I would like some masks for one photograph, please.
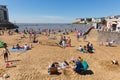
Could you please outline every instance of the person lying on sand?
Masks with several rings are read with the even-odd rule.
[[[112,60],[112,62],[111,60],[112,64],[119,65],[118,60]]]
[[[69,63],[66,61],[62,62],[54,62],[50,65],[48,69],[48,73],[50,73],[50,74],[55,72],[56,73],[58,73],[58,71],[63,69],[66,68],[70,68]],[[52,68],[53,70],[54,68],[54,72],[53,72]],[[56,71],[56,69],[57,69],[57,70]],[[52,70],[52,73],[51,71]]]

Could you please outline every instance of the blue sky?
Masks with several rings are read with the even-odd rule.
[[[7,6],[9,10],[9,17],[11,22],[24,23],[71,23],[77,18],[94,17],[101,17],[113,15],[119,15],[120,13],[120,0],[0,0],[0,5],[7,5]]]

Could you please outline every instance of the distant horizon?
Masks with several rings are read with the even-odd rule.
[[[76,1],[72,0],[0,0],[1,5],[7,5],[7,6],[9,13],[9,18],[10,22],[23,23],[70,23],[74,22],[76,18],[90,18],[94,17],[95,18],[111,16],[115,15],[119,15],[120,13],[120,4],[119,6],[120,0],[74,0]],[[28,3],[29,1],[29,5]]]
[[[33,22],[35,23],[15,23],[18,24],[73,24],[71,23],[37,23]]]

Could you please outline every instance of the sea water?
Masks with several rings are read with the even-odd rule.
[[[60,24],[54,23],[46,23],[44,24],[40,23],[34,24],[36,23],[27,23],[29,24],[25,23],[21,23],[16,25],[20,26],[19,27],[19,30],[31,29],[35,30],[39,30],[40,28],[40,30],[45,29],[49,29],[53,30],[51,29],[56,30],[66,30],[64,29],[69,30],[75,30],[73,29],[85,31],[88,30],[89,26],[87,26],[83,25],[85,26],[73,24],[68,24],[58,23]]]

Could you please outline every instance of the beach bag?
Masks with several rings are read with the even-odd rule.
[[[3,78],[7,79],[5,78],[9,78],[9,75],[8,74],[4,74],[3,77]]]
[[[58,72],[58,71],[57,67],[52,67],[48,68],[48,73],[53,74],[57,74]]]

